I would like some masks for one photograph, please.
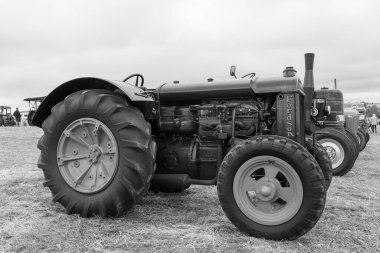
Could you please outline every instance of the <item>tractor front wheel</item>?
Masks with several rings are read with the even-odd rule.
[[[315,140],[314,145],[313,147],[313,141],[311,137],[306,137],[305,142],[307,150],[314,156],[320,167],[324,175],[326,186],[326,190],[328,189],[331,183],[332,179],[332,170],[333,172],[331,161],[329,156],[327,152],[324,148],[319,142]]]
[[[361,127],[357,129],[359,130],[358,131],[362,132],[364,134],[365,138],[365,144],[366,146],[370,138],[370,136],[367,129],[362,127]]]
[[[355,134],[351,131],[347,129],[344,130],[344,131],[346,135],[350,138],[354,145],[355,151],[355,160],[358,156],[360,151],[360,144],[358,139],[357,138],[356,134]]]
[[[356,134],[357,139],[359,143],[359,152],[361,152],[366,146],[365,133],[364,135],[359,129]]]
[[[102,90],[83,90],[70,95],[52,109],[51,115],[45,120],[42,126],[44,133],[38,144],[41,154],[37,165],[43,170],[45,178],[44,186],[50,187],[53,197],[53,201],[59,202],[65,207],[68,214],[76,213],[84,217],[90,217],[94,215],[118,217],[132,207],[138,199],[149,187],[155,167],[155,142],[152,141],[150,127],[139,110],[129,105],[122,97],[110,92]]]
[[[217,187],[219,200],[224,211],[232,223],[242,231],[252,236],[275,240],[293,240],[308,232],[318,221],[324,209],[326,194],[326,188],[324,176],[317,162],[305,148],[298,143],[284,137],[267,135],[251,138],[233,147],[225,157],[219,170]]]
[[[349,172],[352,168],[356,160],[356,147],[354,142],[346,133],[346,132],[331,128],[332,129],[325,129],[315,132],[315,138],[326,150],[328,154],[332,164],[333,174],[335,176],[342,176]]]

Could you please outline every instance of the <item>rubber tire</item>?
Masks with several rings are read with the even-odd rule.
[[[359,141],[360,139],[359,144],[359,152],[361,152],[366,147],[366,143],[365,136],[362,131],[358,130],[357,133],[357,137]]]
[[[347,129],[345,129],[345,132],[347,136],[351,139],[354,144],[355,150],[355,160],[358,156],[360,151],[360,145],[358,140],[355,134],[349,130]]]
[[[323,174],[317,162],[307,150],[300,144],[284,137],[269,135],[253,137],[252,138],[240,143],[230,150],[224,159],[219,170],[217,185],[218,196],[223,210],[232,223],[243,232],[253,236],[274,240],[293,240],[307,233],[317,222],[323,213],[326,197],[326,188]],[[302,204],[296,215],[288,221],[282,224],[273,226],[260,224],[253,221],[243,214],[236,203],[233,192],[233,184],[235,175],[242,164],[253,157],[262,155],[269,155],[277,157],[289,163],[300,177],[304,191]]]
[[[36,111],[32,110],[28,113],[27,119],[29,126],[33,126],[33,125],[32,121],[35,114],[35,112]]]
[[[332,174],[333,176],[332,170],[332,166],[331,161],[326,150],[323,147],[318,141],[315,141],[314,146],[315,144],[315,150],[313,146],[313,141],[311,137],[307,136],[305,139],[305,144],[308,151],[313,155],[314,155],[314,149],[315,151],[315,155],[314,157],[318,163],[323,173],[325,180],[326,186],[326,190],[328,190],[330,186],[332,179]]]
[[[326,138],[330,138],[335,140],[341,144],[344,150],[345,154],[344,160],[342,162],[337,168],[333,168],[333,176],[342,176],[348,173],[352,168],[356,160],[356,147],[352,139],[347,135],[345,131],[340,130],[331,128],[320,130],[319,130],[314,133],[315,135],[315,139],[319,141],[320,141]]]
[[[361,127],[357,129],[362,132],[365,136],[365,143],[367,144],[370,138],[370,134],[368,133],[368,129],[366,128]]]
[[[67,214],[78,214],[83,217],[90,217],[96,215],[103,217],[117,217],[129,210],[149,187],[155,168],[155,159],[156,145],[152,140],[150,126],[145,120],[141,112],[127,103],[125,99],[111,92],[103,90],[82,90],[68,96],[53,108],[51,114],[42,124],[44,134],[38,142],[38,147],[41,151],[38,167],[42,169],[46,180],[43,185],[49,188],[53,196],[53,201],[61,203],[66,209]],[[119,154],[118,165],[113,178],[105,188],[98,192],[88,194],[77,191],[67,184],[60,173],[57,163],[57,144],[64,129],[74,120],[84,117],[91,117],[103,122],[110,130],[116,139]]]

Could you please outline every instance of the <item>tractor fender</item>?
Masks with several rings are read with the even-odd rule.
[[[42,127],[42,124],[47,117],[51,114],[51,109],[58,103],[62,101],[69,95],[78,91],[88,89],[102,89],[110,91],[116,91],[120,92],[125,95],[130,103],[138,105],[146,104],[145,101],[152,105],[154,102],[154,98],[150,95],[146,94],[143,90],[135,86],[125,82],[119,81],[111,81],[109,80],[91,77],[84,77],[71,80],[62,84],[53,90],[43,101],[36,112],[33,119],[33,125],[40,127]]]

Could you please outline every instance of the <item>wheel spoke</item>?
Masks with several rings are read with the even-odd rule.
[[[79,144],[87,148],[90,146],[83,138],[77,136],[73,133],[72,133],[65,131],[65,133],[63,134],[65,134],[67,138],[69,138],[73,140]]]
[[[86,154],[82,154],[84,155],[77,155],[69,156],[65,156],[63,155],[58,157],[58,165],[61,165],[66,162],[75,160],[79,160],[83,159],[88,158],[88,155]]]
[[[291,188],[289,187],[283,187],[279,189],[279,193],[278,197],[287,202],[288,203],[290,203],[294,198],[293,192]]]
[[[264,167],[265,175],[265,177],[272,178],[272,179],[276,177],[279,171],[275,166],[271,165],[268,165]]]
[[[94,163],[90,163],[89,167],[79,176],[77,180],[74,181],[74,185],[75,183],[74,187],[78,187],[76,186],[81,183],[86,176],[90,170],[93,164]]]
[[[88,135],[91,140],[94,145],[95,143],[95,142],[92,135],[90,133],[87,126],[85,125],[87,124],[83,124],[82,120],[81,123],[82,129],[83,127],[85,131],[87,135],[87,137]]]
[[[267,214],[268,213],[273,213],[272,203],[264,201],[257,201],[255,204],[255,206],[259,211]]]
[[[93,175],[93,184],[91,185],[91,189],[92,189],[96,186],[98,174],[98,166],[98,165],[94,167],[96,167],[95,171],[95,175]]]
[[[255,191],[257,186],[257,183],[255,179],[250,176],[249,176],[245,178],[243,182],[242,187],[243,191]]]
[[[101,163],[102,171],[104,175],[105,178],[108,178],[109,176],[108,170],[107,169],[103,161]]]

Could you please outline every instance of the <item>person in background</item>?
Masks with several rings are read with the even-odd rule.
[[[21,116],[20,112],[19,111],[17,107],[15,111],[13,114],[13,115],[16,119],[17,126],[20,126]]]
[[[374,113],[370,119],[371,127],[373,133],[377,133],[377,126],[376,128],[378,121],[378,119]]]

